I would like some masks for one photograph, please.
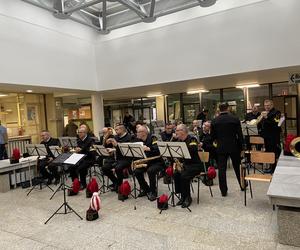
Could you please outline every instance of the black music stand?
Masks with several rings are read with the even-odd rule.
[[[64,153],[64,156],[61,156],[61,158],[59,159],[57,159],[58,156],[59,158],[62,154],[59,146],[50,146],[49,148],[51,152],[55,158],[52,163],[57,165],[61,164],[61,166],[62,172],[64,167],[61,163],[63,159],[62,158],[66,159],[65,160],[73,153]],[[66,187],[69,188],[70,188],[69,186],[64,183],[66,182],[61,179],[64,178],[66,179],[65,175],[60,174],[60,184],[54,192],[50,198],[50,200],[54,197],[56,193]]]
[[[178,159],[178,158],[183,159],[191,159],[191,157],[186,144],[185,142],[157,142],[161,157],[166,157],[171,158],[171,162],[173,162],[175,158]],[[178,200],[180,199],[177,195],[174,190],[174,179],[172,175],[171,180],[171,192],[168,198],[168,203],[171,198],[171,206],[175,207],[175,198],[176,196]],[[187,210],[191,212],[190,208],[186,207]],[[162,213],[162,210],[159,212]]]
[[[40,159],[40,157],[47,157],[48,155],[47,149],[44,144],[27,144],[26,147],[27,153],[31,156],[37,156],[37,159]],[[53,193],[55,191],[46,183],[45,183],[43,178],[41,177],[43,176],[39,176],[38,175],[37,180],[27,194],[27,197],[39,184],[39,189],[42,190],[42,186],[44,185],[49,188]]]
[[[44,224],[47,224],[49,220],[50,220],[57,214],[65,214],[73,212],[82,220],[83,219],[68,203],[66,199],[66,190],[67,188],[65,184],[65,176],[66,170],[64,169],[70,166],[74,166],[78,164],[85,156],[84,154],[68,153],[64,153],[59,156],[52,162],[60,164],[62,165],[62,176],[61,180],[62,182],[61,184],[64,195],[64,200],[62,204],[47,220]],[[59,212],[60,208],[64,208],[64,212],[60,213]]]
[[[132,158],[132,162],[136,159],[146,158],[146,154],[145,156],[143,145],[142,142],[140,143],[118,143],[118,146],[123,156]],[[137,191],[140,192],[140,188],[139,190],[136,186],[136,183],[135,174],[133,170],[132,172],[134,186],[132,192],[131,190],[131,195],[135,198],[133,199],[137,199]],[[133,196],[132,194],[133,192]]]
[[[102,184],[99,189],[100,191],[100,193],[106,193],[110,188],[109,186],[105,184],[105,180],[104,175],[103,173],[100,173],[95,170],[94,170],[93,174],[97,177]],[[93,145],[93,149],[95,150],[99,157],[103,158],[108,157],[112,156],[111,155],[106,148],[102,145]]]
[[[62,147],[74,148],[77,147],[77,137],[59,137],[59,140]]]

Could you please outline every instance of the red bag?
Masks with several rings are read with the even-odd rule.
[[[14,148],[12,154],[13,159],[15,160],[19,160],[21,156],[20,151],[18,148]]]
[[[171,166],[169,166],[165,171],[168,176],[171,177],[173,176],[173,167]]]
[[[124,181],[119,188],[119,193],[123,195],[124,196],[129,196],[130,192],[131,194],[131,189],[130,185],[128,181]]]
[[[284,153],[291,153],[290,149],[290,145],[293,139],[297,137],[297,136],[292,134],[288,134],[285,139],[284,146]]]
[[[99,190],[98,184],[95,178],[92,178],[90,182],[89,182],[87,186],[87,190],[93,194],[94,192],[98,192]]]
[[[216,176],[216,172],[214,167],[212,166],[211,165],[208,169],[207,173],[207,177],[210,179],[214,179]]]
[[[74,193],[78,193],[80,189],[80,183],[78,179],[79,178],[75,178],[73,182],[72,189],[72,190]]]
[[[168,196],[166,194],[162,194],[159,198],[159,203],[166,203],[168,200]]]

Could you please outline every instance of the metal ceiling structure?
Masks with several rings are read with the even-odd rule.
[[[217,0],[21,0],[23,1],[51,12],[56,18],[63,19],[69,19],[90,27],[102,34],[107,34],[112,30],[131,25],[142,22],[150,23],[155,21],[159,17],[174,13],[186,9],[198,6],[201,7],[209,7],[215,4]]]

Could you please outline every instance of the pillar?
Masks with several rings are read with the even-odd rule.
[[[104,126],[104,111],[103,98],[102,94],[98,93],[91,95],[92,105],[92,110],[93,128],[94,135],[98,137],[100,132]]]
[[[165,121],[165,97],[163,96],[157,96],[156,99],[156,106],[157,120],[161,120]]]

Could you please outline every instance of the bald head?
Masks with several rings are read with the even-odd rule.
[[[147,139],[148,134],[148,130],[144,125],[143,127],[142,125],[138,127],[137,130],[137,135],[138,139],[140,139],[144,141]]]
[[[85,126],[81,126],[78,130],[78,135],[80,139],[84,139],[87,135],[87,127]]]
[[[51,137],[50,132],[48,130],[45,130],[41,131],[41,137],[42,141],[47,142]]]

